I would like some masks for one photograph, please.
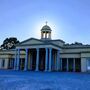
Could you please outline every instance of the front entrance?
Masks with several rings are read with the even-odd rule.
[[[47,49],[47,52],[46,52],[46,49],[45,48],[39,48],[39,53],[38,53],[39,60],[38,60],[38,69],[39,71],[45,71],[45,64],[46,64],[46,62],[45,62],[46,59],[47,58],[47,70],[49,70],[49,58],[51,57],[49,56],[50,52],[49,49]],[[28,55],[30,55],[28,56],[28,68],[30,68],[28,70],[32,70],[32,71],[35,71],[37,67],[37,64],[36,63],[37,63],[37,49],[30,49]],[[51,70],[53,70],[55,68],[56,71],[56,60],[57,60],[57,57],[56,56],[57,56],[56,50],[52,49],[52,52],[51,55],[53,56],[51,58],[53,59],[51,60]],[[47,53],[47,57],[46,57],[46,53]],[[53,53],[54,51],[55,53]],[[55,60],[55,63],[54,63]],[[53,68],[53,67],[55,67]],[[48,53],[47,52],[48,52]],[[55,53],[56,53],[56,54]],[[54,54],[55,54],[55,55]]]
[[[45,49],[39,49],[39,64],[38,65],[39,71],[44,71],[45,69]],[[37,53],[36,49],[31,49],[30,52],[31,50],[31,55],[32,59],[31,57],[32,63],[33,64],[28,63],[32,66],[30,66],[32,71],[35,71],[36,69],[36,63]]]

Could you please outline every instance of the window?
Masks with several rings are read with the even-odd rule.
[[[6,66],[5,65],[5,59],[3,59],[2,62],[2,67]]]

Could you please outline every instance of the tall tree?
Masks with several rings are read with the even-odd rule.
[[[1,46],[2,49],[14,49],[16,44],[20,43],[19,42],[19,39],[18,41],[16,37],[9,37],[11,38],[6,38],[3,42],[3,44]]]

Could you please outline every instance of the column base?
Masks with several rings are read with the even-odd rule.
[[[51,72],[51,70],[48,70],[48,72]]]
[[[39,71],[37,68],[35,71]]]
[[[49,70],[44,70],[46,72]]]
[[[51,72],[53,70],[43,70],[46,72]]]
[[[24,69],[24,71],[27,71],[27,69]]]

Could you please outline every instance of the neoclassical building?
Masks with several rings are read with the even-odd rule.
[[[41,32],[41,39],[31,38],[19,43],[19,44],[16,45],[16,49],[12,50],[1,50],[0,53],[0,69],[11,69],[15,70],[32,71],[56,71],[73,72],[88,72],[90,69],[90,45],[76,44],[67,44],[62,40],[58,39],[54,40],[51,39],[51,32],[52,32],[51,28],[47,25],[46,25],[42,27]]]

